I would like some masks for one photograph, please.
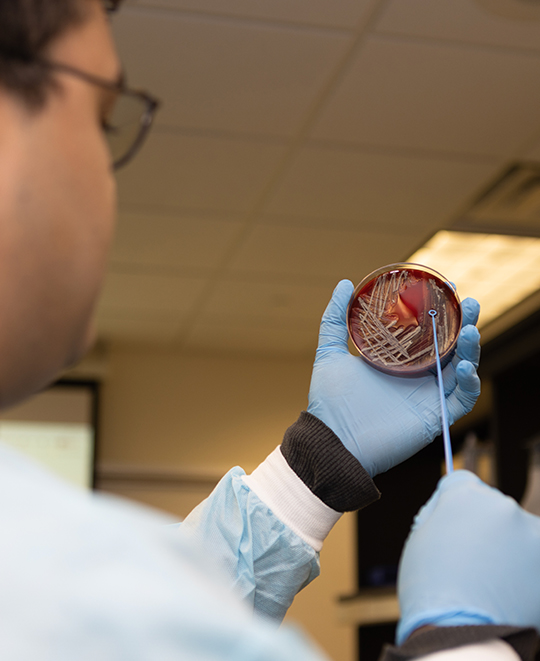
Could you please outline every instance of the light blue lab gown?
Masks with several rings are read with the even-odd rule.
[[[319,573],[318,554],[272,514],[242,480],[239,467],[229,471],[212,494],[179,528],[167,527],[167,517],[123,501],[83,492],[62,482],[8,448],[0,445],[0,660],[5,661],[249,661],[320,661],[323,655],[290,626],[276,627],[297,591]]]

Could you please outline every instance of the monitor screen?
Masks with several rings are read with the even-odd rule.
[[[94,468],[95,423],[94,418],[96,390],[95,384],[71,384],[67,383],[53,386],[21,404],[0,414],[0,442],[20,451],[66,480],[83,488],[92,488]]]

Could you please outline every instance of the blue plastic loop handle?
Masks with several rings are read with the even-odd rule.
[[[441,422],[445,457],[446,469],[447,474],[453,473],[453,459],[447,411],[442,374],[439,352],[435,317],[437,316],[437,311],[432,309],[427,313],[432,317],[434,343],[437,371],[437,376],[441,407]]]

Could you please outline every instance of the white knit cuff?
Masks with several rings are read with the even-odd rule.
[[[289,466],[278,447],[249,475],[243,476],[243,480],[249,487],[272,511],[277,517],[317,551],[321,550],[323,541],[342,514],[329,507],[315,495],[311,491]]]
[[[479,643],[461,646],[428,654],[420,657],[416,657],[417,661],[520,661],[520,657],[516,652],[509,644],[502,640],[493,640]]]

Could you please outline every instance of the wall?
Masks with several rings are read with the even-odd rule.
[[[168,511],[179,517],[184,516],[209,493],[214,483],[233,465],[241,465],[248,473],[281,441],[284,431],[306,406],[312,358],[298,359],[195,355],[184,355],[167,350],[113,347],[110,354],[110,370],[103,389],[100,433],[98,451],[99,487]],[[334,661],[353,661],[355,654],[355,628],[336,623],[335,602],[338,595],[352,593],[355,589],[354,516],[348,515],[342,518],[327,541],[321,555],[322,575],[298,596],[288,616],[303,627],[327,652]]]

